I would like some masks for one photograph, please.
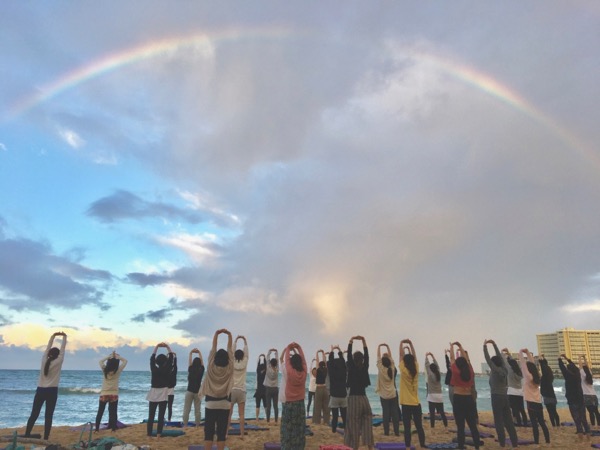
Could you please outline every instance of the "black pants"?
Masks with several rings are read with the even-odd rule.
[[[97,413],[95,425],[95,430],[98,431],[100,423],[104,413],[106,405],[108,403],[109,420],[108,421],[108,428],[115,432],[117,424],[117,416],[118,400],[114,402],[104,402],[100,399]]]
[[[227,428],[229,417],[229,409],[211,409],[205,408],[205,423],[204,427],[205,437],[205,441],[213,441],[215,433],[217,436],[217,441],[226,441]]]
[[[542,429],[546,443],[550,443],[549,431],[545,422],[543,415],[543,407],[541,403],[531,402],[527,401],[527,407],[532,425],[533,431],[534,442],[539,445],[539,433],[538,424]]]
[[[507,431],[513,447],[518,447],[518,440],[509,405],[508,395],[499,394],[491,394],[491,402],[494,420],[494,423],[498,438],[498,441],[501,447],[505,446],[506,437],[505,428]]]
[[[435,425],[435,416],[436,410],[440,415],[442,420],[445,427],[447,427],[448,423],[447,418],[444,411],[444,407],[443,403],[432,402],[428,402],[430,419],[430,425],[433,429]]]
[[[587,420],[585,412],[585,407],[583,403],[569,403],[568,405],[572,417],[576,427],[577,433],[582,433],[587,434],[590,430]]]
[[[508,394],[510,406],[515,423],[519,426],[524,425],[522,426],[527,426],[528,420],[527,422],[527,417],[524,406],[523,396],[516,395],[512,395]]]
[[[171,421],[173,408],[174,399],[174,395],[172,394],[170,395],[168,395],[168,402],[167,400],[168,406],[168,421]]]
[[[48,440],[52,425],[53,415],[57,401],[58,391],[58,387],[54,387],[42,388],[38,387],[35,395],[31,413],[27,423],[26,431],[25,435],[29,435],[41,411],[42,405],[46,404],[45,409],[44,440]]]
[[[380,397],[381,406],[382,406],[383,427],[384,431],[384,435],[389,435],[389,424],[391,419],[393,427],[395,436],[399,436],[399,426],[400,418],[398,405],[398,401],[397,397],[386,399]]]
[[[402,409],[404,433],[404,439],[406,447],[409,448],[411,443],[411,420],[414,421],[418,434],[420,446],[425,447],[425,435],[422,422],[422,411],[420,403],[419,405],[402,405]]]
[[[480,436],[477,426],[477,413],[474,399],[472,395],[462,395],[455,392],[453,398],[453,411],[457,428],[457,438],[458,448],[464,449],[465,443],[465,422],[468,424],[474,444],[475,449],[479,449]]]
[[[271,405],[273,406],[275,422],[279,421],[278,420],[278,407],[279,387],[265,387],[266,409],[266,417],[268,422],[270,421],[271,413]]]
[[[147,435],[152,437],[153,426],[157,407],[158,409],[157,437],[158,435],[159,437],[162,433],[164,425],[165,412],[167,407],[167,401],[160,402],[149,402],[149,415],[147,425]]]
[[[551,425],[554,427],[559,427],[560,425],[560,418],[557,412],[557,407],[556,403],[546,403],[545,405],[550,419]]]
[[[345,407],[341,407],[339,408],[330,408],[331,413],[332,415],[331,422],[332,432],[336,432],[337,430],[338,420],[339,416],[341,416],[344,428],[345,428],[346,422],[346,414],[347,408]]]

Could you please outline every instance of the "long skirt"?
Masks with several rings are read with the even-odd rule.
[[[305,448],[305,439],[306,417],[305,406],[304,399],[293,402],[282,402],[282,414],[280,430],[281,450],[300,450]]]

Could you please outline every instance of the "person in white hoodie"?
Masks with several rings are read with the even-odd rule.
[[[249,358],[247,341],[244,336],[237,336],[233,347],[236,348],[238,340],[243,340],[244,344],[243,349],[236,349],[234,354],[233,373],[233,385],[231,395],[231,406],[229,418],[229,424],[231,424],[231,420],[235,404],[238,404],[238,411],[240,426],[240,437],[243,441],[244,437],[245,404],[246,400],[246,379],[247,367]]]
[[[50,338],[42,358],[40,374],[32,408],[31,414],[28,420],[25,435],[29,436],[36,421],[39,416],[42,407],[45,402],[45,413],[44,440],[48,440],[52,425],[53,415],[57,400],[58,394],[58,388],[67,340],[67,335],[63,332],[55,332]],[[58,336],[62,336],[61,348],[53,347],[54,339]]]

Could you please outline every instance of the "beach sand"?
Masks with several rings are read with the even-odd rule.
[[[139,446],[147,445],[152,449],[186,449],[191,445],[203,444],[204,433],[202,428],[185,428],[185,435],[178,437],[147,438],[145,424],[136,424],[115,432],[103,431],[93,434],[93,438],[108,436],[114,436],[125,442]],[[246,422],[250,424],[269,428],[264,431],[249,431],[242,441],[239,436],[228,436],[227,445],[231,450],[263,450],[265,442],[279,442],[279,428],[272,423],[269,427],[265,420]],[[520,446],[524,448],[552,448],[559,449],[590,448],[592,443],[600,443],[600,437],[588,437],[581,439],[575,434],[575,428],[570,425],[558,428],[550,428],[551,444]],[[306,437],[306,450],[318,450],[320,445],[333,444],[343,444],[343,435],[332,432],[329,426],[312,424],[309,418],[307,424],[315,435]],[[48,443],[60,444],[65,447],[69,447],[78,441],[80,433],[67,426],[53,427]],[[445,430],[441,422],[436,422],[435,428],[431,430],[428,420],[424,420],[426,443],[436,443],[451,442],[457,433]],[[400,442],[404,439],[394,436],[384,436],[382,426],[377,426],[373,428],[375,442]],[[517,428],[518,438],[533,440],[531,428]],[[483,449],[494,449],[501,448],[494,438],[485,438]],[[490,423],[494,421],[491,412],[479,412],[480,423]],[[572,421],[567,408],[559,411],[561,421]],[[33,432],[38,433],[44,432],[41,418]],[[479,426],[480,430],[495,435],[495,429]],[[10,435],[14,429],[1,429],[0,436]],[[417,435],[413,434],[413,444],[419,449]],[[450,420],[448,430],[455,430],[454,421]],[[4,448],[9,442],[1,441],[0,448]],[[17,433],[23,433],[25,428],[18,428]],[[23,444],[29,450],[32,443]],[[544,436],[540,432],[542,443]]]

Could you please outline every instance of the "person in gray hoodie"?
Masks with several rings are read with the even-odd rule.
[[[505,428],[508,433],[513,448],[518,447],[518,440],[516,431],[511,413],[507,392],[508,386],[508,376],[509,370],[506,362],[496,344],[493,340],[489,339],[484,341],[483,350],[486,361],[490,369],[489,380],[491,395],[491,402],[495,426],[500,446],[504,448],[506,439]],[[490,357],[488,348],[488,344],[492,344],[495,352],[494,356]]]

